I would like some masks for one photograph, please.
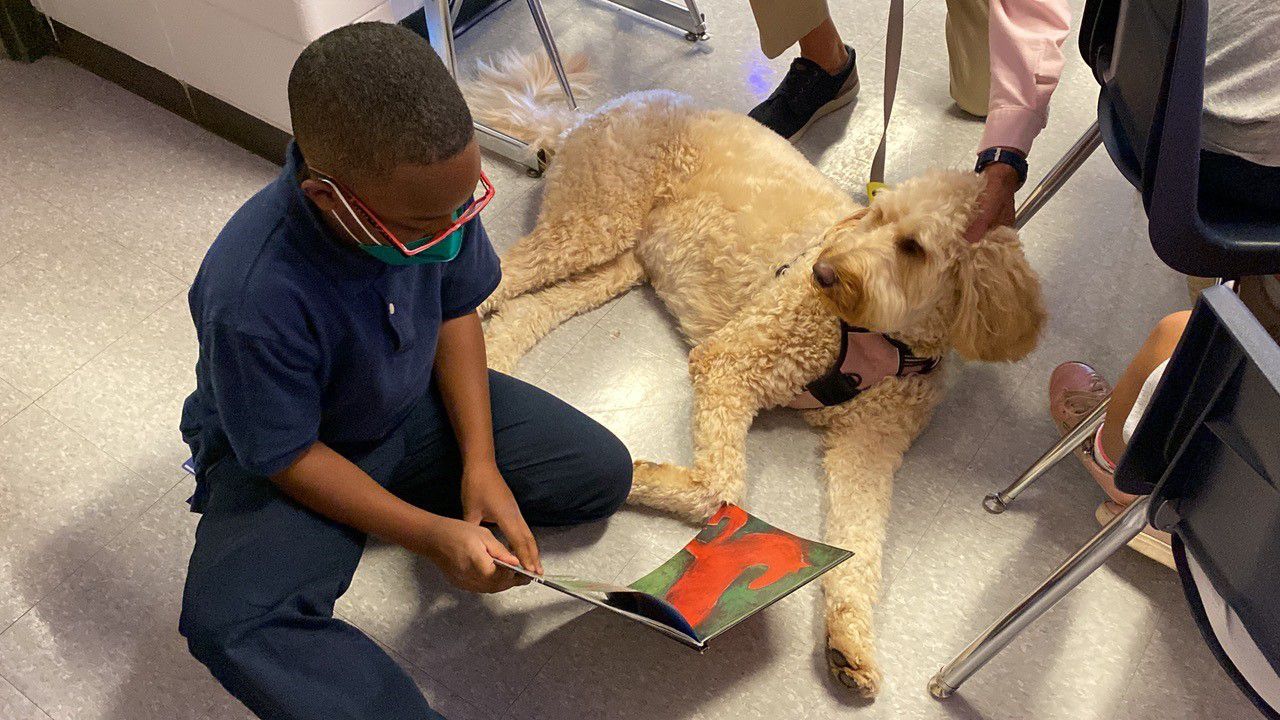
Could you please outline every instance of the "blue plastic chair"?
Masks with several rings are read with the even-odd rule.
[[[1247,631],[1275,674],[1280,675],[1280,547],[1280,447],[1275,426],[1280,414],[1280,348],[1238,298],[1223,286],[1206,291],[1152,400],[1127,449],[1116,475],[1117,486],[1128,493],[1150,496],[1150,523],[1174,536],[1174,554],[1190,605],[1206,640],[1230,676],[1265,715],[1280,717],[1250,686],[1211,627],[1200,595],[1210,591],[1226,602],[1236,621]],[[1188,568],[1190,557],[1211,587],[1198,587]]]
[[[1101,142],[1121,173],[1141,192],[1149,220],[1150,239],[1158,256],[1173,269],[1190,275],[1225,278],[1280,273],[1280,211],[1269,212],[1248,208],[1222,208],[1205,201],[1200,182],[1201,119],[1208,4],[1203,0],[1087,0],[1081,25],[1079,51],[1100,85],[1097,120],[1033,190],[1018,211],[1017,227],[1024,225],[1070,177]]]
[[[1149,223],[1149,234],[1156,253],[1168,266],[1184,274],[1225,278],[1280,273],[1280,210],[1266,211],[1239,206],[1228,208],[1205,201],[1200,182],[1201,126],[1205,46],[1208,23],[1208,3],[1204,0],[1129,0],[1120,19],[1125,25],[1106,64],[1100,63],[1103,84],[1099,99],[1099,118],[1104,143],[1119,166],[1136,169]],[[1151,82],[1151,69],[1164,65],[1159,86]],[[1166,59],[1150,56],[1166,50]]]

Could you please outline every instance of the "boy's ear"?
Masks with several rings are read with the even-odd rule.
[[[1004,227],[993,229],[978,243],[963,242],[953,267],[955,274],[955,317],[952,327],[952,342],[957,351],[965,358],[988,361],[1012,361],[1021,359],[1035,348],[1046,317],[1039,278],[1027,261],[1015,230]]]
[[[300,185],[304,194],[323,212],[327,211],[337,205],[337,191],[327,183],[314,178],[305,178]]]

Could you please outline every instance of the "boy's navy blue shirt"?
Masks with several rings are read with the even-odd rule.
[[[250,472],[268,476],[282,471],[318,439],[352,460],[377,446],[397,430],[415,403],[429,390],[440,322],[472,313],[496,287],[501,277],[499,261],[478,218],[466,226],[460,254],[448,263],[391,266],[338,242],[299,187],[299,171],[306,165],[293,143],[280,176],[242,206],[221,231],[205,257],[188,297],[199,343],[196,390],[185,401],[180,428],[198,467],[193,509],[200,510],[205,496],[204,470],[229,455]]]

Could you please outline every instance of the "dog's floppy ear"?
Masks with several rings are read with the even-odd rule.
[[[988,361],[1017,361],[1034,349],[1046,316],[1038,276],[1027,261],[1015,231],[1010,228],[995,228],[979,242],[972,244],[963,242],[953,267],[956,277],[956,312],[952,330],[952,342],[957,351],[967,358]]]
[[[871,207],[864,207],[859,209],[852,214],[836,223],[832,229],[846,229],[855,227],[865,217],[871,212]]]

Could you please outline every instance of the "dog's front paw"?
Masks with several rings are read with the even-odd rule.
[[[829,670],[838,682],[861,697],[869,699],[873,698],[879,693],[883,675],[873,657],[873,653],[870,647],[857,647],[855,643],[851,645],[848,640],[842,641],[833,636],[828,636],[828,643],[826,657]]]
[[[671,464],[636,461],[634,465],[632,489],[628,499],[632,503],[667,511],[695,522],[703,520],[715,511],[722,501],[709,491],[705,484],[698,482],[690,469]]]

